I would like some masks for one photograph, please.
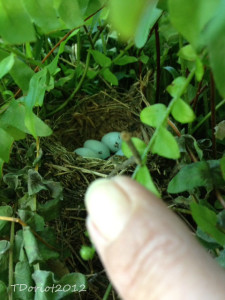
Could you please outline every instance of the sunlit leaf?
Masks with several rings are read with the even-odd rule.
[[[179,52],[178,53],[179,57],[186,60],[191,61],[195,61],[197,59],[197,55],[195,51],[191,45],[189,45],[191,44],[187,45],[181,48]]]
[[[198,57],[196,60],[196,68],[195,75],[198,82],[200,82],[202,80],[204,73],[204,66],[202,62]]]
[[[110,19],[113,25],[118,31],[121,35],[122,37],[127,39],[133,36],[134,36],[135,33],[140,22],[145,14],[146,10],[149,12],[152,8],[153,10],[156,4],[157,4],[158,0],[153,0],[149,1],[145,0],[115,0],[113,1],[109,1],[110,17]]]
[[[39,1],[31,0],[23,0],[23,3],[27,11],[34,22],[37,26],[41,28],[41,29],[44,33],[48,33],[54,30],[60,29],[63,28],[62,23],[54,6],[54,0],[47,0],[49,1],[43,0],[37,0]]]
[[[221,1],[219,0],[187,0],[189,1],[183,0],[168,0],[168,5],[171,22],[178,31],[196,48],[202,46],[205,42],[203,37],[201,33],[207,23],[213,16],[218,6]]]
[[[142,110],[140,114],[140,118],[142,122],[150,126],[154,127],[158,127],[164,118],[166,114],[167,109],[165,105],[163,104],[154,104],[154,105],[147,107]]]
[[[166,128],[162,127],[161,127],[155,139],[155,141],[152,147],[152,153],[157,154],[164,157],[172,159],[177,159],[180,157],[180,153],[178,145],[176,140],[174,137]]]
[[[24,7],[22,0],[16,0],[18,1],[10,0],[6,1],[2,0],[0,2],[0,34],[5,41],[14,44],[24,43],[28,41],[34,41],[36,37],[35,38],[35,33],[32,21],[28,15]]]
[[[134,145],[138,152],[139,152],[140,156],[142,156],[145,150],[146,146],[146,145],[141,139],[134,137],[131,138],[131,139]],[[133,154],[131,150],[127,144],[128,143],[122,142],[122,150],[124,154],[127,158],[129,158],[133,156]]]
[[[171,112],[175,120],[176,120],[181,123],[189,123],[194,121],[195,117],[194,111],[192,109],[189,104],[182,100],[183,99],[178,99],[174,104]]]
[[[4,58],[0,63],[0,79],[8,73],[11,69],[15,61],[14,56],[14,55],[12,52],[8,57]]]
[[[167,91],[172,97],[176,97],[179,96],[180,92],[183,88],[186,83],[186,78],[181,76],[173,80],[172,84],[167,87]]]
[[[136,174],[135,178],[137,182],[138,182],[144,186],[147,189],[156,195],[156,196],[160,197],[160,194],[157,189],[153,181],[149,171],[146,165],[142,166],[141,166]]]
[[[73,29],[74,27],[81,26],[83,23],[82,13],[80,9],[79,4],[77,0],[63,0],[58,8],[58,12],[60,16],[67,26],[68,28]]]
[[[9,104],[6,110],[0,116],[0,127],[6,131],[9,134],[16,140],[26,137],[22,134],[24,133],[31,133],[31,132],[25,123],[26,109],[23,103],[19,101],[12,100]],[[50,128],[40,119],[32,112],[31,111],[31,116],[32,120],[30,121],[34,122],[35,131],[38,136],[47,136],[51,134],[52,132]]]
[[[152,1],[149,1],[149,5],[146,7],[145,11],[141,17],[136,30],[135,33],[135,44],[138,48],[142,48],[145,44],[148,38],[149,34],[150,31],[159,18],[163,11],[155,7],[157,3],[157,1],[155,1],[155,6],[152,5]]]

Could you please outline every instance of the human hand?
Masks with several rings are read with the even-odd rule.
[[[88,229],[109,277],[123,300],[149,300],[153,299],[164,300],[196,300],[219,300],[225,299],[225,272],[198,243],[180,219],[168,209],[164,203],[136,182],[126,177],[116,177],[110,180],[102,178],[91,184],[87,191],[85,201],[89,215],[87,221]]]

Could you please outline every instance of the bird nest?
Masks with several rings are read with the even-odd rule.
[[[90,183],[97,178],[105,178],[112,174],[117,174],[129,173],[134,168],[128,164],[124,164],[125,158],[113,156],[106,160],[94,159],[86,159],[73,153],[76,148],[82,147],[85,141],[89,139],[93,139],[100,140],[106,133],[114,131],[126,131],[131,132],[132,136],[139,137],[147,142],[149,135],[149,129],[144,126],[139,120],[139,116],[143,105],[142,96],[133,89],[130,93],[119,93],[114,90],[110,90],[110,94],[103,90],[98,94],[77,99],[75,105],[62,114],[50,121],[54,132],[52,136],[44,140],[43,146],[45,155],[45,165],[48,169],[48,174],[54,174],[64,186],[70,189],[81,189],[85,190]],[[120,163],[123,166],[119,167]]]

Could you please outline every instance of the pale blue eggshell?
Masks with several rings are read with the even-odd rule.
[[[120,132],[110,132],[103,136],[101,140],[103,144],[104,143],[109,148],[112,153],[117,152],[121,147],[122,140],[120,136]]]
[[[123,149],[120,149],[114,154],[120,156],[124,156],[124,154],[122,150]]]
[[[88,148],[82,147],[75,149],[74,152],[75,153],[78,155],[79,155],[86,158],[100,158],[99,154],[95,151],[92,150]]]
[[[84,147],[87,148],[88,148],[96,152],[97,152],[97,153],[101,159],[105,159],[109,157],[110,155],[110,151],[108,147],[106,145],[99,141],[95,140],[88,140],[84,143]]]

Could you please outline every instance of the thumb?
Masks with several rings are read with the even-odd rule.
[[[87,192],[85,201],[89,215],[87,225],[93,241],[105,267],[109,277],[122,298],[128,300],[157,299],[161,300],[168,299],[176,300],[185,299],[210,299],[223,300],[225,291],[224,282],[224,272],[197,242],[186,227],[175,214],[168,210],[164,203],[131,179],[124,177],[117,177],[111,180],[105,179],[98,180],[90,186]]]

